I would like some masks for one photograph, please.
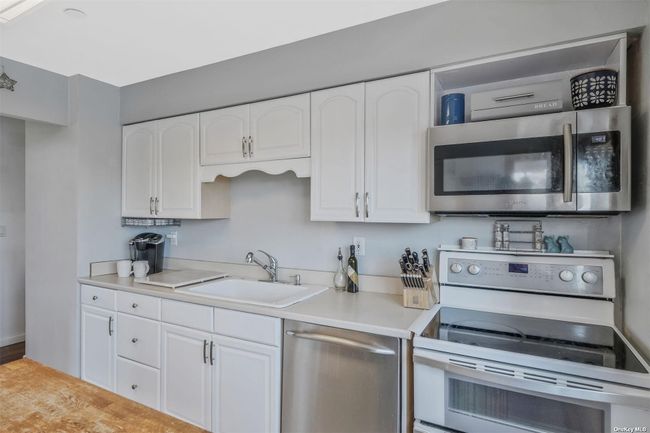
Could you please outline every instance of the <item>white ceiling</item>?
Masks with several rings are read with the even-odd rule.
[[[443,0],[293,0],[289,1],[253,0],[47,0],[32,10],[0,26],[0,55],[18,61],[66,75],[81,74],[119,86],[125,85],[251,53],[436,3]],[[82,18],[68,16],[62,11],[67,8],[82,9],[87,15]]]

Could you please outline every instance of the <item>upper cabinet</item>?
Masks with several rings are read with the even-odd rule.
[[[310,157],[310,126],[309,93],[256,103],[238,106],[201,113],[201,165],[208,165],[253,162]]]
[[[417,223],[427,223],[431,220],[426,207],[426,174],[427,134],[429,114],[429,74],[425,72],[326,90],[312,93],[312,141],[311,220]]]
[[[123,170],[122,193],[122,217],[147,217],[197,219],[202,218],[225,218],[229,216],[229,188],[227,179],[220,179],[211,183],[201,183],[199,176],[199,114],[193,114],[123,127]]]

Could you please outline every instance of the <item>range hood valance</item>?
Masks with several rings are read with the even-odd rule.
[[[214,182],[218,176],[228,177],[229,178],[236,177],[248,171],[260,171],[267,174],[276,175],[282,174],[286,172],[293,172],[299,178],[311,177],[311,163],[310,158],[296,158],[292,159],[287,159],[240,163],[224,164],[205,166],[200,167],[200,174],[201,182]]]

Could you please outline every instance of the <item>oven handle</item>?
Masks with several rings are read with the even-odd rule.
[[[627,406],[646,408],[650,407],[650,392],[637,392],[630,388],[630,394],[618,394],[607,392],[595,391],[557,386],[552,384],[502,375],[459,366],[428,357],[426,353],[414,353],[414,362],[428,365],[434,368],[458,375],[501,386],[506,386],[522,390],[535,392],[551,396],[557,396],[592,402],[597,402]]]
[[[563,125],[564,156],[564,180],[563,201],[568,203],[573,201],[572,195],[573,189],[573,142],[572,125],[569,123]]]

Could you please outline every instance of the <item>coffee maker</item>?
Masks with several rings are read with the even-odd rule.
[[[132,261],[146,260],[149,264],[149,270],[148,274],[157,273],[163,271],[164,245],[164,235],[153,233],[146,233],[142,233],[129,240],[130,256]]]

